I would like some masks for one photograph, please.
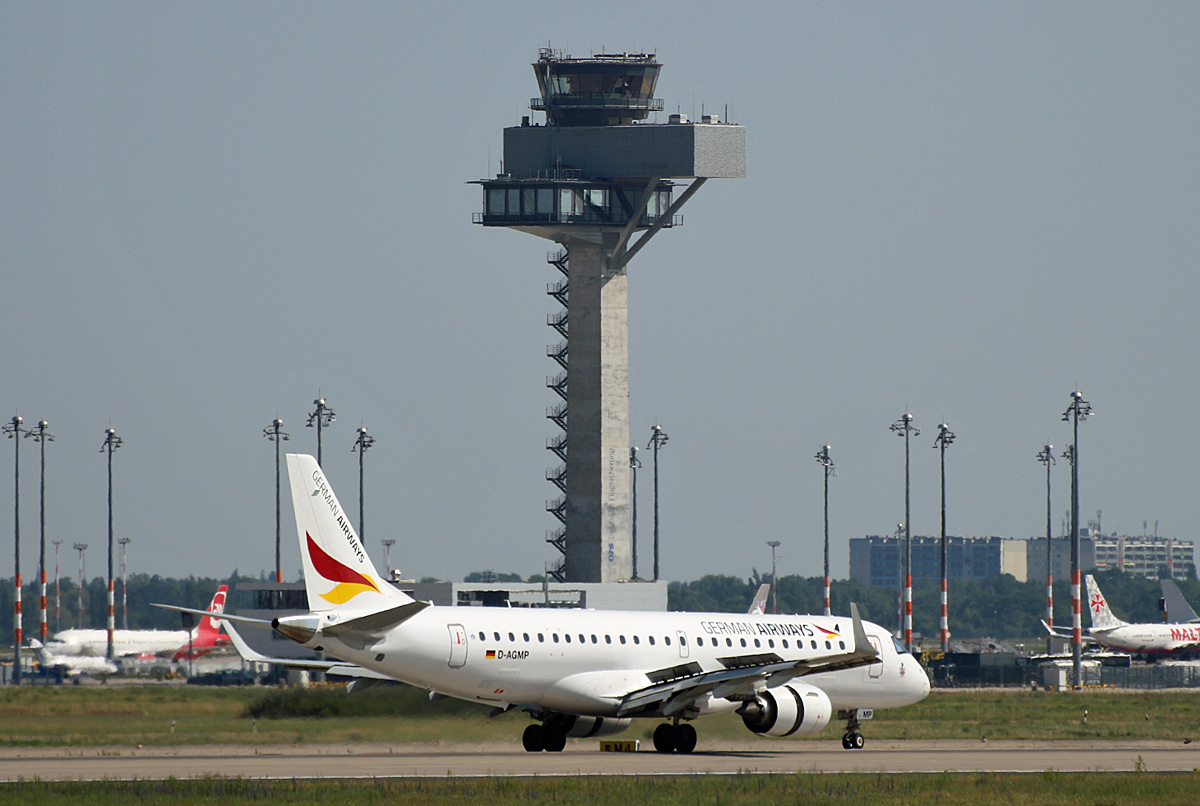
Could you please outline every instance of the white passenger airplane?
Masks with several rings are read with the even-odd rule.
[[[343,662],[275,660],[288,666],[317,668],[375,679],[394,679],[429,690],[432,698],[448,696],[492,705],[494,715],[519,707],[537,721],[524,729],[523,744],[527,751],[562,751],[567,737],[603,736],[623,732],[635,718],[666,719],[654,732],[654,747],[661,752],[692,752],[698,738],[691,719],[736,710],[749,730],[765,737],[805,737],[826,728],[834,714],[847,721],[843,747],[857,749],[865,744],[858,723],[873,710],[916,703],[930,692],[923,668],[881,626],[861,621],[853,604],[851,617],[498,608],[436,607],[412,598],[383,581],[312,456],[288,454],[287,461],[311,613],[267,620],[225,615],[226,621],[268,625],[284,636]]]
[[[1135,654],[1158,655],[1188,655],[1200,652],[1200,623],[1130,623],[1114,617],[1100,588],[1092,575],[1085,575],[1085,581],[1092,624],[1091,628],[1085,631],[1085,638],[1108,648]],[[1054,634],[1069,637],[1071,632],[1054,628]]]
[[[168,657],[175,661],[190,658],[196,659],[230,643],[228,636],[223,634],[221,620],[215,617],[224,611],[228,585],[220,585],[206,611],[193,611],[203,615],[198,625],[190,631],[182,630],[114,630],[114,654],[118,657]],[[72,670],[86,672],[117,672],[115,664],[107,660],[107,630],[95,629],[69,629],[55,633],[44,646],[34,638],[28,642],[37,654],[40,662],[48,666],[63,665]]]

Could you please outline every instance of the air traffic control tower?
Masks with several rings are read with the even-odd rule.
[[[521,126],[504,129],[502,173],[478,183],[483,186],[483,211],[473,219],[484,226],[511,228],[551,240],[563,246],[548,258],[566,277],[547,290],[566,310],[550,316],[549,323],[564,339],[547,350],[563,370],[546,382],[563,400],[546,415],[566,433],[549,439],[546,446],[563,461],[546,475],[563,494],[546,505],[563,525],[546,536],[564,556],[550,571],[557,580],[571,582],[616,582],[633,578],[631,515],[627,305],[629,261],[661,230],[681,224],[680,209],[709,178],[736,178],[745,176],[745,129],[706,114],[698,124],[673,113],[666,124],[644,122],[650,114],[664,109],[654,92],[661,67],[653,54],[604,54],[574,59],[558,50],[542,49],[534,67],[541,96],[530,101],[531,110],[545,113],[544,125],[523,118]],[[677,195],[677,180],[691,180]]]

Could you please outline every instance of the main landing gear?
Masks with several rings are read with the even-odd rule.
[[[653,735],[653,743],[656,751],[662,753],[678,752],[684,754],[693,752],[697,743],[697,733],[691,724],[678,722],[674,724],[663,723],[657,726]]]
[[[523,748],[529,752],[539,752],[544,750],[550,752],[560,752],[564,749],[566,742],[566,731],[554,725],[546,724],[531,724],[525,728],[522,738]]]
[[[865,740],[859,729],[860,725],[857,715],[857,710],[853,709],[847,712],[847,717],[846,732],[842,738],[842,748],[850,750],[859,750],[863,748],[865,744]]]

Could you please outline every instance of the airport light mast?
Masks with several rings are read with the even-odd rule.
[[[771,548],[772,560],[772,580],[771,584],[772,594],[772,610],[774,614],[778,614],[777,593],[776,564],[776,549],[781,545],[781,541],[777,540],[768,540],[767,545]]]
[[[364,514],[364,459],[366,451],[374,444],[375,438],[367,434],[366,426],[360,426],[357,430],[357,436],[351,451],[359,453],[359,516],[358,533],[360,541],[365,540]]]
[[[815,456],[818,463],[823,467],[824,483],[824,615],[831,615],[830,578],[829,523],[829,478],[836,475],[836,465],[831,458],[829,452],[832,446],[824,444]]]
[[[84,567],[85,552],[88,547],[86,543],[77,542],[72,546],[78,553],[78,580],[77,591],[78,613],[76,626],[82,628],[84,621],[84,605],[83,600],[84,578]]]
[[[123,629],[128,630],[127,591],[127,546],[131,542],[131,538],[123,537],[116,540],[121,547],[121,563],[122,595]]]
[[[56,562],[55,569],[56,593],[56,632],[60,629],[61,609],[61,594],[60,571],[60,546],[64,541],[60,539],[52,541],[55,547],[55,558]]]
[[[1051,498],[1051,465],[1056,463],[1052,444],[1045,444],[1042,450],[1036,455],[1036,459],[1046,467],[1046,512],[1047,570],[1046,622],[1049,633],[1047,637],[1047,655],[1053,654],[1053,580],[1052,557],[1052,521]]]
[[[23,418],[19,415],[14,415],[9,424],[4,425],[2,429],[14,443],[14,618],[13,622],[14,636],[14,664],[13,679],[14,685],[20,685],[22,674],[21,651],[22,637],[22,591],[20,565],[20,519],[19,496],[20,487],[19,464],[19,450],[21,435],[30,433],[23,426]]]
[[[652,435],[648,447],[653,447],[653,509],[654,513],[653,560],[653,578],[656,582],[660,579],[659,566],[659,488],[658,457],[659,449],[667,443],[669,438],[661,426],[657,424],[652,427]]]
[[[280,502],[281,492],[280,448],[281,441],[290,441],[290,434],[282,431],[283,419],[276,417],[268,428],[263,429],[263,436],[275,444],[275,468],[276,472],[275,499],[275,549],[276,583],[282,583],[280,540],[281,528],[281,506]]]
[[[940,603],[940,635],[941,649],[943,653],[949,651],[948,605],[947,590],[948,562],[946,523],[946,489],[945,466],[945,450],[957,437],[949,428],[948,423],[944,422],[938,425],[938,435],[935,439],[933,447],[940,450],[941,479],[941,553],[940,562],[941,580]]]
[[[1073,441],[1070,447],[1071,481],[1071,554],[1072,574],[1071,585],[1072,607],[1072,639],[1073,685],[1076,689],[1082,687],[1082,657],[1081,579],[1080,570],[1078,466],[1079,461],[1078,440],[1078,428],[1080,420],[1085,420],[1095,412],[1089,402],[1083,400],[1081,392],[1076,390],[1071,393],[1071,403],[1062,416],[1063,422],[1071,422],[1073,426]]]
[[[890,426],[890,429],[905,440],[905,509],[903,563],[903,631],[906,650],[912,653],[912,578],[911,555],[910,504],[910,461],[909,440],[910,436],[919,436],[920,429],[912,425],[914,415],[906,412],[902,417]]]
[[[114,634],[115,630],[113,531],[113,495],[112,472],[112,453],[120,447],[124,441],[116,435],[115,429],[109,427],[105,432],[105,439],[100,450],[101,454],[107,452],[108,484],[108,537],[107,618],[107,639],[106,658],[110,661],[115,660]]]
[[[306,427],[316,428],[317,436],[317,460],[318,466],[323,468],[322,463],[322,429],[336,421],[336,414],[328,406],[324,396],[314,400],[315,410],[309,414]]]
[[[561,487],[564,496],[546,505],[564,524],[546,537],[564,556],[550,573],[558,579],[576,582],[609,582],[632,578],[631,468],[629,462],[628,272],[631,259],[661,230],[681,224],[680,209],[709,179],[745,176],[745,128],[721,122],[718,115],[704,115],[700,122],[689,122],[686,115],[671,115],[667,124],[645,122],[665,105],[654,95],[661,67],[654,54],[626,53],[573,58],[559,50],[544,47],[533,65],[540,95],[529,102],[532,111],[546,114],[544,125],[524,117],[520,126],[505,128],[502,172],[482,181],[483,211],[472,218],[483,226],[509,228],[551,240],[564,247],[549,260],[567,276],[548,291],[567,307],[548,321],[567,341],[548,352],[557,361],[569,357],[569,369],[546,382],[565,399],[547,415],[566,430],[565,439],[550,440],[546,446],[563,459],[563,467],[547,473],[547,479]],[[693,180],[677,197],[675,180]]]
[[[40,480],[40,526],[39,559],[40,594],[39,609],[39,634],[41,642],[44,646],[48,638],[47,613],[45,546],[45,443],[54,441],[55,436],[47,431],[48,421],[42,418],[35,429],[26,432],[26,437],[33,438],[40,446],[41,469]]]

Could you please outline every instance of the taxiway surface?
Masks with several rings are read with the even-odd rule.
[[[576,742],[560,753],[525,753],[517,744],[503,743],[472,745],[376,744],[74,748],[7,748],[0,751],[0,780],[122,780],[230,776],[260,779],[496,776],[642,775],[826,772],[951,772],[1134,771],[1194,771],[1200,768],[1200,745],[1171,742],[1076,742],[1072,743],[928,741],[878,741],[859,751],[842,750],[839,742],[753,743],[699,748],[691,755],[660,754],[646,749],[636,753],[600,753],[597,742]]]

